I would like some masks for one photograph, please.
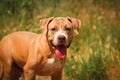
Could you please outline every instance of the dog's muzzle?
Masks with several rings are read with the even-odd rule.
[[[55,51],[57,57],[61,59],[67,58],[66,57],[67,49],[66,51],[67,47],[66,46],[67,38],[63,35],[62,34],[60,35],[55,36],[55,37],[53,41],[51,43]]]
[[[61,30],[57,31],[59,32],[56,32],[52,41],[53,45],[58,46],[58,45],[62,45],[66,46],[68,44],[66,44],[68,41],[68,35],[66,34]]]

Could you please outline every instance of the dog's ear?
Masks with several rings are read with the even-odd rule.
[[[78,33],[78,32],[81,26],[81,20],[74,18],[67,17],[67,18],[73,25],[74,30],[77,35]]]
[[[54,17],[50,17],[50,18],[41,19],[39,23],[40,27],[40,28],[43,32],[46,28],[47,29],[48,24],[54,19]]]

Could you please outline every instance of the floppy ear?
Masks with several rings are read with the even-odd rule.
[[[67,17],[67,18],[73,25],[74,30],[77,35],[78,33],[78,32],[81,26],[81,20],[74,18]]]
[[[40,28],[43,32],[46,28],[47,29],[48,24],[52,21],[54,17],[50,17],[50,18],[41,19],[39,23],[40,24]]]

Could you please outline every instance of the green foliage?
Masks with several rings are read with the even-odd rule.
[[[120,79],[120,77],[116,78],[116,75],[110,75],[109,76],[108,70],[113,66],[120,64],[120,17],[120,13],[119,0],[68,0],[49,0],[51,1],[45,0],[1,0],[0,5],[0,39],[6,35],[12,32],[19,31],[29,31],[39,33],[41,32],[39,28],[39,21],[40,19],[49,17],[54,16],[54,17],[59,16],[68,16],[73,17],[80,18],[82,22],[82,25],[80,30],[79,35],[76,35],[70,48],[68,51],[68,55],[66,63],[65,70],[64,70],[68,80],[111,80]],[[110,79],[111,76],[113,77],[115,76],[115,79]]]

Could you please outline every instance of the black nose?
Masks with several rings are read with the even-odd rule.
[[[60,42],[64,42],[66,39],[64,35],[59,35],[58,38],[59,43]]]

